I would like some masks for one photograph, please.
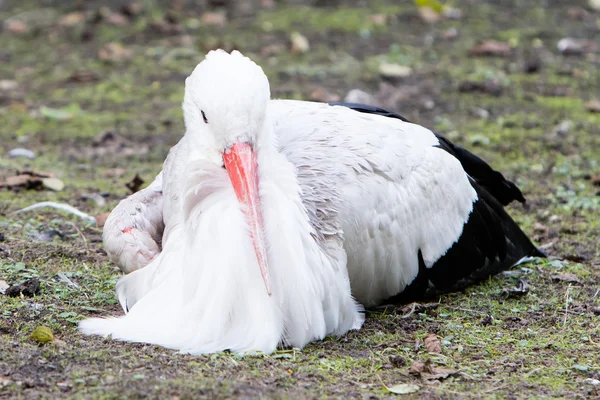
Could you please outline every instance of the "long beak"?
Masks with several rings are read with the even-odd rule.
[[[223,154],[224,165],[230,178],[237,197],[242,206],[243,211],[246,216],[255,252],[262,277],[268,294],[271,295],[270,277],[264,237],[264,226],[261,209],[261,204],[258,185],[258,167],[255,153],[251,145],[247,143],[237,143],[230,147],[230,151]]]

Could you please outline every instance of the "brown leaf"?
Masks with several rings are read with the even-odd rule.
[[[221,12],[206,12],[201,15],[200,20],[201,24],[208,26],[213,26],[222,27],[226,26],[227,22],[227,17],[225,11]]]
[[[101,60],[106,61],[119,61],[124,60],[131,57],[132,53],[121,44],[116,42],[111,42],[102,47],[98,52],[98,56]]]
[[[340,96],[336,94],[331,93],[326,89],[322,87],[317,87],[311,92],[310,97],[311,101],[326,102],[336,102],[340,100]]]
[[[125,16],[123,14],[110,12],[106,17],[106,21],[110,24],[116,26],[124,26],[129,24],[129,19]]]
[[[70,27],[80,25],[84,23],[86,18],[85,19],[85,14],[82,12],[72,12],[61,17],[59,21],[59,25],[65,27]]]
[[[437,23],[441,19],[441,15],[433,9],[430,7],[419,7],[418,9],[418,13],[421,20],[425,22],[430,24]]]
[[[133,193],[137,193],[135,192],[139,191],[144,182],[145,181],[138,176],[140,175],[136,173],[136,174],[132,180],[124,185]]]
[[[127,4],[123,6],[122,6],[120,10],[122,14],[130,18],[134,17],[140,13],[142,8],[140,3],[138,2],[131,2]]]
[[[105,171],[102,175],[103,177],[108,178],[118,178],[122,176],[126,173],[126,170],[122,168],[113,168]]]
[[[106,221],[106,220],[110,214],[110,212],[106,212],[95,217],[97,227],[103,227]]]
[[[374,14],[370,16],[369,15],[369,20],[375,25],[381,25],[381,26],[386,24],[388,17],[386,14]]]
[[[36,171],[30,170],[32,171],[21,171],[16,174],[18,175],[7,177],[4,181],[0,181],[0,188],[6,188],[11,189],[20,188],[40,190],[43,186],[43,180],[47,178],[54,178],[54,174],[47,172]]]
[[[83,82],[81,83],[88,82],[95,82],[99,80],[99,76],[95,73],[91,71],[83,70],[79,71],[77,71],[72,74],[67,80],[67,82]]]
[[[592,101],[585,103],[584,106],[586,109],[587,110],[591,112],[600,113],[600,101],[596,100],[592,100]]]
[[[441,343],[438,337],[434,333],[430,333],[425,336],[423,342],[426,349],[429,353],[440,354],[441,354],[442,350],[441,347]]]
[[[298,32],[292,32],[290,36],[291,48],[291,53],[307,53],[310,49],[310,45],[308,39],[303,35]]]
[[[13,33],[17,34],[21,34],[25,33],[29,31],[29,27],[25,22],[18,20],[12,20],[5,22],[4,26],[7,31]]]
[[[457,370],[434,366],[429,358],[424,363],[418,362],[413,363],[409,369],[409,374],[418,376],[423,379],[428,380],[441,380],[445,379],[449,377],[458,375],[461,371]]]
[[[581,282],[576,275],[568,273],[563,273],[565,274],[558,274],[551,277],[552,281],[555,282],[559,282],[561,281],[581,284]]]
[[[469,55],[474,56],[502,56],[502,57],[510,55],[511,51],[511,47],[507,43],[494,40],[487,40],[478,45],[474,47],[469,51]]]

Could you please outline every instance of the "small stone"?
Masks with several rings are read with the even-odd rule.
[[[396,64],[384,63],[379,66],[379,72],[382,77],[395,79],[396,78],[404,78],[410,76],[412,73],[412,69],[407,66]]]
[[[16,89],[18,86],[18,82],[14,80],[13,80],[4,79],[0,80],[0,91],[10,91]]]
[[[35,159],[35,153],[32,151],[28,149],[22,148],[16,148],[8,152],[9,157],[13,158],[24,157],[32,160]]]
[[[590,7],[591,8],[597,11],[600,11],[600,0],[589,0],[588,3]]]
[[[0,294],[4,294],[7,288],[8,289],[10,286],[6,281],[2,280],[0,280]]]
[[[323,87],[316,87],[311,93],[309,98],[313,101],[323,102],[327,103],[340,101],[340,97],[339,95],[330,93],[328,90]]]
[[[114,13],[110,12],[106,17],[106,21],[110,24],[116,26],[124,26],[129,24],[129,19],[125,16],[122,14],[118,13]]]
[[[60,179],[56,178],[44,178],[46,179],[42,179],[42,182],[43,186],[51,190],[56,191],[62,191],[65,185]]]
[[[595,42],[591,40],[584,39],[570,38],[567,37],[560,40],[557,44],[557,49],[564,55],[580,55],[585,53],[592,52],[600,50],[600,46]]]
[[[371,105],[376,105],[377,101],[374,96],[366,92],[359,89],[353,89],[349,91],[344,99],[345,102],[353,103],[357,103]]]
[[[125,48],[122,44],[115,42],[111,42],[102,47],[98,52],[98,56],[101,60],[106,61],[120,61],[131,57],[131,51]]]
[[[294,32],[290,34],[291,50],[292,53],[307,53],[310,49],[310,45],[308,40],[305,36],[298,32]]]

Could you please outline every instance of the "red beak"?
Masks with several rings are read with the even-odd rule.
[[[242,209],[246,217],[257,260],[264,283],[268,294],[271,295],[270,278],[264,236],[264,225],[262,215],[258,184],[258,167],[255,153],[251,145],[247,143],[237,143],[230,147],[230,151],[223,154],[224,165],[231,181],[238,200],[242,204]]]

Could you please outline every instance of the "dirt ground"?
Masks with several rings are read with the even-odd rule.
[[[598,1],[520,0],[456,0],[441,13],[418,9],[412,1],[258,1],[246,10],[247,2],[207,1],[74,1],[0,0],[0,183],[0,268],[0,289],[37,279],[39,291],[29,283],[23,295],[0,294],[0,398],[188,399],[195,398],[534,398],[590,398],[600,396],[600,9]],[[113,290],[120,273],[102,250],[101,227],[68,213],[47,209],[18,214],[12,212],[40,201],[64,202],[90,215],[101,217],[132,191],[126,186],[137,174],[147,185],[159,170],[170,146],[178,141],[184,129],[180,107],[184,80],[208,49],[240,49],[265,68],[275,97],[327,101],[347,98],[387,107],[475,152],[520,186],[527,199],[526,206],[510,205],[509,212],[550,257],[519,266],[461,293],[446,295],[431,303],[392,307],[369,314],[363,330],[272,355],[241,358],[226,354],[191,357],[150,345],[126,344],[81,336],[75,326],[83,317],[120,313]],[[52,343],[40,344],[30,337],[38,326],[46,326],[55,334]],[[384,385],[394,390],[412,392],[404,395],[392,393]]]

